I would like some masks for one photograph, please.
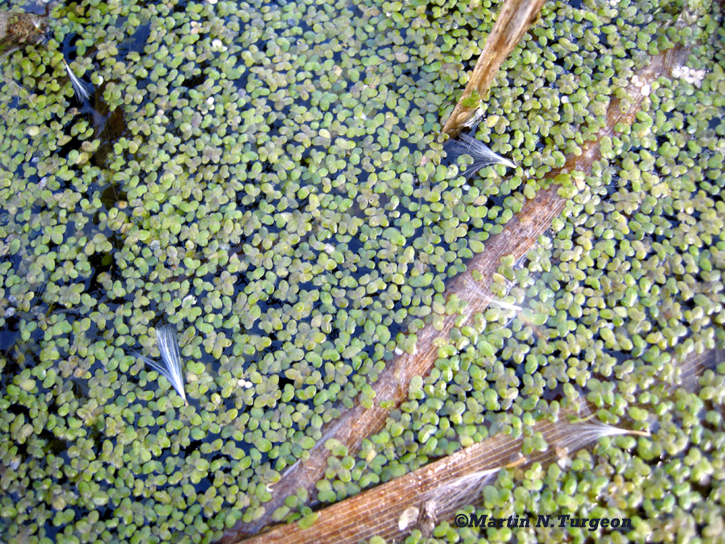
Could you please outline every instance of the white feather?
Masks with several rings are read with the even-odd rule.
[[[188,406],[188,402],[185,393],[181,357],[175,330],[170,326],[162,326],[156,328],[157,342],[164,365],[138,354],[137,355],[142,361],[167,379]]]
[[[490,305],[492,305],[503,309],[517,311],[521,311],[523,307],[494,298],[480,287],[474,279],[468,276],[464,276],[464,283],[469,287],[481,298],[488,301]]]
[[[89,90],[85,83],[81,79],[76,76],[66,61],[64,59],[64,63],[75,93],[77,98],[83,103],[87,102],[89,98],[90,94]]]
[[[473,159],[473,163],[466,168],[465,176],[468,180],[478,171],[483,168],[490,165],[501,164],[508,167],[515,168],[515,163],[495,153],[485,144],[466,134],[461,133],[457,139],[447,142],[447,151],[453,163],[462,155],[470,155]]]
[[[625,435],[650,436],[649,432],[645,431],[631,430],[619,428],[597,421],[593,422],[571,424],[564,427],[564,435],[557,444],[560,447],[565,447],[570,451],[575,451],[600,438],[604,437],[620,435]]]

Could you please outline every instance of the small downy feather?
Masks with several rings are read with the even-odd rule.
[[[516,168],[515,163],[493,152],[488,146],[476,139],[462,132],[456,139],[451,139],[445,143],[445,147],[448,154],[448,158],[451,163],[455,163],[460,156],[469,155],[473,158],[473,163],[466,167],[465,175],[466,179],[470,179],[474,174],[484,167],[497,164],[502,164],[507,167]]]
[[[650,433],[646,431],[642,431],[625,429],[612,426],[599,421],[574,423],[564,427],[564,434],[557,444],[560,447],[565,447],[570,451],[574,451],[581,448],[592,442],[604,437],[620,435],[631,435],[649,437]]]
[[[488,301],[490,305],[508,310],[518,311],[522,311],[522,307],[494,298],[480,287],[474,279],[464,275],[464,284],[469,287],[482,299]]]
[[[157,342],[162,359],[164,364],[163,365],[140,354],[136,354],[142,361],[167,379],[182,398],[188,407],[188,402],[185,394],[182,367],[181,357],[175,330],[170,326],[162,326],[156,328]]]
[[[457,478],[436,489],[432,498],[435,501],[440,504],[454,505],[454,507],[458,507],[478,497],[484,488],[500,470],[502,467],[472,472]]]
[[[79,78],[75,74],[70,67],[68,63],[64,59],[64,63],[77,99],[82,103],[87,102],[90,96],[90,91],[87,85]]]

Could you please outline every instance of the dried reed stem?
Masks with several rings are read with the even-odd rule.
[[[506,0],[499,14],[493,29],[487,40],[464,92],[454,110],[444,126],[443,131],[452,137],[456,136],[461,128],[472,116],[478,106],[470,107],[463,104],[476,90],[481,98],[485,97],[501,65],[538,17],[545,0]]]

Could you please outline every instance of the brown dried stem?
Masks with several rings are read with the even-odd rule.
[[[454,110],[444,126],[443,132],[454,138],[461,128],[471,117],[477,108],[464,105],[465,101],[476,91],[481,98],[485,97],[501,65],[516,46],[532,24],[537,20],[545,0],[506,0],[499,14],[493,29],[487,40],[464,92]]]

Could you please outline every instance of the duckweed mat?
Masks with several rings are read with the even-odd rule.
[[[284,543],[335,542],[339,544],[354,544],[377,536],[393,542],[401,541],[413,531],[419,531],[412,539],[420,538],[423,516],[419,513],[411,523],[401,528],[401,519],[412,506],[423,513],[428,506],[433,524],[443,521],[438,532],[448,532],[457,511],[470,504],[482,507],[476,514],[497,518],[508,518],[508,512],[497,512],[490,503],[499,501],[495,495],[506,489],[505,482],[530,481],[561,470],[557,468],[546,469],[550,463],[556,463],[557,467],[571,466],[575,457],[582,472],[595,470],[600,455],[606,457],[609,447],[631,449],[632,438],[621,433],[613,445],[605,434],[583,433],[584,426],[570,423],[568,418],[585,414],[592,415],[598,410],[596,405],[582,398],[561,410],[556,421],[542,420],[533,425],[534,434],[546,447],[533,446],[532,441],[499,434],[403,476],[320,511],[314,523],[309,528],[294,524],[279,527],[242,542],[249,543]],[[689,357],[684,363],[670,362],[677,371],[676,382],[669,387],[671,399],[678,397],[677,391],[692,392],[700,389],[697,382],[704,373],[725,362],[725,350],[710,350],[702,354]],[[555,519],[558,512],[542,505],[537,511],[512,509],[516,515],[537,520],[539,515],[548,515]],[[485,471],[500,468],[503,473],[501,486],[492,493],[493,485],[483,493],[485,483],[493,483],[497,473],[486,479]],[[575,456],[578,448],[583,448],[598,440],[602,441],[592,451],[586,450]],[[641,439],[640,450],[652,445],[648,437]],[[466,480],[472,476],[479,478],[466,489]],[[515,469],[506,469],[506,465],[516,465]],[[515,538],[523,538],[522,530]],[[470,507],[462,510],[472,513]],[[536,528],[536,520],[530,526]]]
[[[382,430],[392,410],[397,408],[421,385],[411,384],[412,380],[425,376],[436,366],[442,369],[451,364],[445,361],[470,344],[477,344],[478,349],[493,352],[494,348],[487,340],[477,338],[479,327],[474,316],[481,316],[489,305],[500,305],[494,292],[502,296],[504,285],[515,279],[514,264],[524,258],[567,205],[565,194],[592,173],[593,166],[601,159],[601,147],[615,132],[615,125],[620,131],[631,126],[649,93],[642,91],[660,76],[666,77],[683,65],[689,54],[689,49],[674,48],[653,58],[648,65],[637,72],[626,90],[626,102],[613,97],[606,111],[606,124],[593,139],[583,145],[580,154],[568,157],[563,167],[546,175],[554,182],[553,186],[538,191],[535,198],[526,201],[502,230],[487,241],[485,250],[467,262],[467,270],[447,283],[445,292],[434,301],[432,320],[414,336],[410,337],[407,352],[400,351],[382,372],[372,388],[374,401],[369,405],[359,405],[350,410],[343,410],[341,416],[326,427],[324,436],[310,451],[310,457],[292,466],[274,486],[264,514],[248,525],[243,524],[226,534],[224,542],[233,542],[241,536],[254,534],[268,524],[274,513],[286,509],[285,502],[289,497],[301,492],[313,497],[328,468],[328,462],[336,448],[346,456],[355,456],[364,439]],[[538,330],[536,323],[544,322],[545,317],[528,308],[516,317],[532,330]]]
[[[702,390],[671,400],[658,390],[677,370],[668,361],[722,346],[722,245],[725,66],[720,6],[707,2],[599,1],[545,4],[540,20],[504,64],[484,102],[475,137],[518,165],[513,171],[491,166],[466,179],[467,157],[451,165],[439,136],[501,6],[487,1],[142,2],[89,0],[51,7],[45,41],[0,53],[0,355],[0,542],[213,542],[239,524],[292,521],[313,526],[318,509],[407,474],[492,436],[533,439],[536,422],[549,420],[586,390],[602,424],[664,429],[648,446],[628,437],[614,439],[590,475],[577,458],[555,474],[535,472],[516,484],[507,472],[482,492],[493,510],[535,511],[535,503],[579,513],[594,507],[637,519],[630,533],[566,531],[566,539],[638,540],[720,534],[722,366],[702,375]],[[445,298],[446,283],[463,272],[521,210],[555,183],[566,208],[521,260],[503,259],[488,286],[495,303],[473,315],[473,325],[451,330],[428,376],[410,379],[402,405],[385,405],[385,429],[362,441],[358,454],[325,435],[344,410],[376,407],[375,384],[400,353],[412,353],[425,326],[438,327],[461,308]],[[606,112],[614,99],[627,103],[630,84],[648,92],[631,126],[615,126],[588,175],[549,179],[607,125]],[[286,472],[306,461],[319,443],[331,451],[322,480],[273,509],[270,504]],[[165,324],[178,334],[187,405],[171,384],[136,355],[159,361],[156,331]],[[686,47],[690,56],[668,76],[642,82],[638,75],[654,55]],[[439,524],[432,539],[479,539],[470,531]],[[0,11],[44,13],[42,5],[1,2]],[[561,542],[562,531],[520,537]],[[511,534],[498,530],[485,538],[506,541]]]

